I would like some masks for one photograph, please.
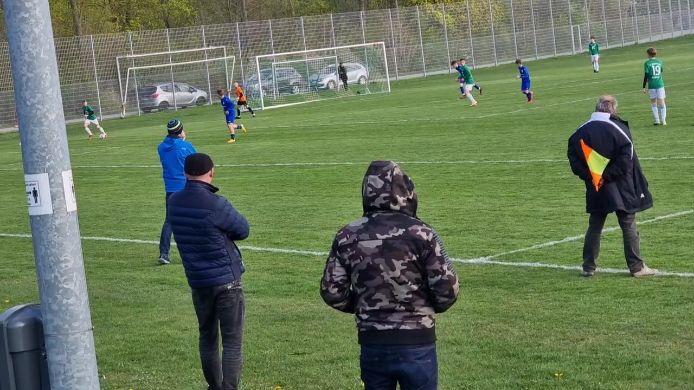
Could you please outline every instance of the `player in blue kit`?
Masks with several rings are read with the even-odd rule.
[[[236,136],[235,132],[236,128],[240,128],[244,133],[248,131],[243,124],[236,124],[235,121],[237,112],[236,111],[236,103],[230,98],[225,90],[219,89],[218,88],[217,92],[220,98],[220,101],[225,115],[229,133],[230,139],[226,142],[231,144],[236,142]]]
[[[518,66],[519,74],[518,78],[522,79],[521,80],[521,89],[522,93],[526,95],[528,103],[534,103],[534,96],[532,91],[530,90],[531,82],[530,74],[528,69],[523,63],[521,59],[517,59],[515,62]]]

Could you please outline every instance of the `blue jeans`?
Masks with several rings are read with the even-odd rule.
[[[398,383],[401,390],[437,390],[438,374],[436,345],[432,343],[419,345],[362,345],[360,361],[361,371],[361,377],[366,390],[395,390]]]
[[[203,373],[210,390],[235,390],[239,388],[242,366],[242,345],[245,309],[245,300],[240,281],[224,285],[207,288],[192,289],[192,298],[199,326],[199,350]],[[221,333],[222,354],[221,361],[218,346]]]
[[[166,192],[166,214],[164,223],[161,231],[159,248],[160,254],[160,258],[164,258],[168,260],[169,258],[170,245],[172,233],[171,225],[168,219],[168,200],[173,192]]]

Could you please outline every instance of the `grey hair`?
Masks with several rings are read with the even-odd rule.
[[[604,95],[599,97],[595,107],[596,112],[602,112],[611,114],[615,114],[617,110],[618,104],[617,100],[614,96],[608,95]]]

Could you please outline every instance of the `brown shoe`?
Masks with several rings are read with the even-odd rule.
[[[634,277],[639,277],[652,276],[657,274],[657,269],[654,269],[650,268],[644,264],[641,270],[632,273],[630,274]]]

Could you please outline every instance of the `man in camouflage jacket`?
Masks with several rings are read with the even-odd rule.
[[[394,161],[373,161],[368,169],[362,183],[363,216],[339,230],[333,242],[321,282],[321,296],[328,305],[343,312],[355,313],[361,350],[361,376],[367,390],[395,390],[398,382],[403,390],[415,389],[435,390],[438,382],[434,314],[444,312],[455,303],[459,291],[458,278],[434,229],[416,217],[417,197],[413,182]]]

